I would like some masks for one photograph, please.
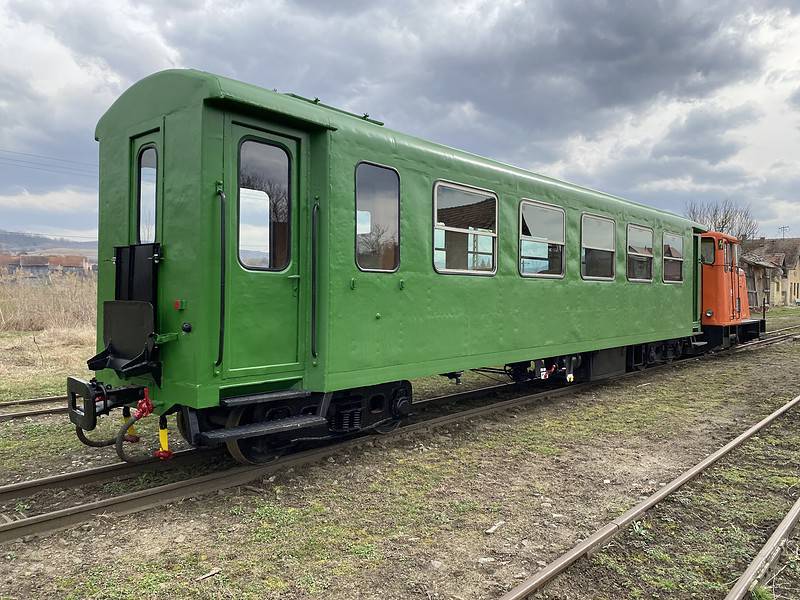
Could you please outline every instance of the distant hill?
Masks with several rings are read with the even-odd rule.
[[[34,254],[82,255],[94,262],[97,258],[97,241],[78,241],[47,236],[0,230],[0,253],[15,254],[21,253]]]

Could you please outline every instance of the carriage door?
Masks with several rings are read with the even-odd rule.
[[[225,313],[225,343],[223,364],[225,377],[242,377],[301,371],[298,323],[300,284],[298,241],[298,221],[300,189],[298,172],[299,144],[297,140],[229,120],[226,139],[226,190],[229,206],[227,212],[230,218],[227,268],[228,272]]]

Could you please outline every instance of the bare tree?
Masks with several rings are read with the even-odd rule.
[[[387,249],[393,248],[396,242],[395,236],[390,233],[388,227],[377,223],[373,223],[370,233],[364,234],[359,234],[357,239],[359,253],[363,255],[371,255],[380,258]]]
[[[276,222],[286,222],[288,218],[288,191],[285,183],[273,180],[260,174],[246,173],[241,176],[240,187],[254,190],[263,191],[269,197],[271,221]]]
[[[689,218],[703,225],[711,230],[732,235],[740,240],[751,239],[758,235],[759,226],[758,222],[753,215],[749,204],[738,204],[728,198],[720,201],[706,201],[692,200],[687,202],[684,213]]]

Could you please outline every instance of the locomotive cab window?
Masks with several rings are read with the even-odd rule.
[[[400,202],[399,179],[397,172],[389,168],[361,162],[356,168],[356,262],[358,267],[363,270],[393,272],[399,267],[400,252],[399,237],[399,206]]]
[[[581,274],[583,278],[590,279],[613,280],[615,275],[615,224],[613,220],[591,215],[586,214],[582,215],[581,231]]]
[[[669,233],[663,233],[663,281],[671,283],[683,281],[683,239],[681,236]]]
[[[704,237],[706,238],[701,238],[701,263],[711,265],[715,263],[715,253],[716,251],[715,242],[713,238]]]
[[[497,199],[494,193],[458,185],[438,182],[434,189],[434,211],[435,215],[434,236],[434,267],[438,273],[471,273],[489,275],[494,273],[496,266]]]
[[[137,163],[137,171],[138,243],[151,243],[155,241],[156,231],[157,185],[158,156],[155,146],[147,146],[139,152]]]
[[[652,281],[653,261],[653,230],[645,227],[629,224],[627,228],[627,276],[628,280],[633,281],[648,282]]]
[[[285,150],[277,146],[249,139],[241,143],[239,151],[238,243],[239,259],[242,265],[248,268],[260,270],[283,270],[289,263],[290,246],[289,157]]]
[[[564,275],[565,213],[563,209],[553,206],[528,200],[523,200],[520,205],[519,260],[520,275],[528,277],[559,277]]]

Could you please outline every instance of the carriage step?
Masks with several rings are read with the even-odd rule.
[[[707,345],[709,343],[706,341],[692,341],[691,344],[693,348],[699,348]]]
[[[286,401],[311,397],[311,392],[304,390],[286,390],[284,391],[270,392],[266,393],[222,399],[220,403],[223,407],[230,408],[275,401]]]
[[[213,430],[201,433],[200,438],[202,443],[212,445],[238,439],[285,433],[309,429],[327,428],[329,422],[325,418],[313,415],[292,417],[234,427]]]

